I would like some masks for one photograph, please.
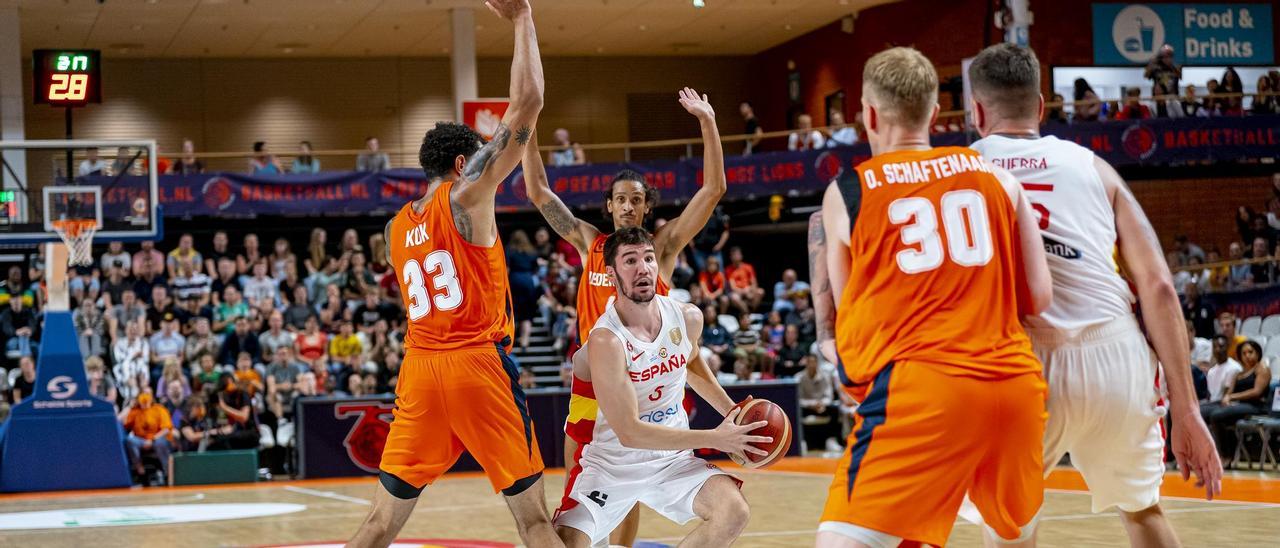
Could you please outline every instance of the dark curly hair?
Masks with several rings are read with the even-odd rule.
[[[615,187],[617,182],[624,181],[635,181],[641,183],[645,194],[645,200],[649,213],[652,213],[658,202],[659,198],[659,193],[658,189],[652,186],[641,173],[630,169],[623,169],[616,174],[604,192],[604,196],[605,204],[601,206],[603,214],[606,219],[612,221],[613,218],[608,209],[608,203],[612,201]],[[641,223],[645,220],[641,218]]]
[[[482,146],[483,138],[467,125],[450,122],[438,122],[434,128],[426,133],[420,148],[419,157],[420,165],[429,180],[448,177],[452,172],[456,157],[460,155],[469,158]]]
[[[651,236],[645,229],[638,227],[626,227],[618,230],[609,235],[606,239],[604,245],[604,255],[606,265],[616,267],[616,260],[619,249],[625,245],[644,245],[653,246],[653,241]]]

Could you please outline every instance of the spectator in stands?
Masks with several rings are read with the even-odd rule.
[[[113,346],[112,351],[115,377],[119,382],[121,396],[127,401],[137,397],[143,389],[149,387],[150,375],[149,361],[150,349],[148,341],[141,336],[141,323],[137,321],[124,322],[124,330],[125,336],[118,339]]]
[[[377,291],[371,288],[367,290],[361,303],[353,313],[353,319],[359,331],[366,333],[370,332],[379,321],[390,322],[395,320],[399,310],[392,304],[380,300]]]
[[[73,302],[78,302],[89,301],[96,302],[100,296],[101,286],[96,271],[92,266],[76,265],[72,271],[74,275],[68,280],[68,290]]]
[[[283,306],[288,306],[289,300],[293,298],[296,288],[303,288],[305,290],[303,283],[299,278],[296,263],[290,262],[286,262],[284,269],[283,277],[277,282],[277,291]]]
[[[268,318],[268,330],[259,335],[259,344],[264,354],[269,354],[273,356],[280,348],[293,348],[296,337],[294,333],[284,329],[284,314],[278,311],[273,311]]]
[[[1140,91],[1136,88],[1131,88],[1125,91],[1125,99],[1124,104],[1120,111],[1115,113],[1112,119],[1119,120],[1141,120],[1151,118],[1151,110],[1145,105],[1140,103]]]
[[[733,352],[735,360],[735,373],[740,381],[756,380],[758,378],[773,378],[774,372],[774,359],[767,351],[761,341],[759,332],[751,327],[750,315],[744,312],[738,316],[739,328],[733,339],[734,347]]]
[[[377,173],[390,169],[390,160],[389,155],[379,150],[379,142],[376,137],[370,136],[365,139],[366,150],[358,156],[356,170],[362,172]]]
[[[309,242],[307,249],[307,257],[304,261],[304,265],[307,271],[309,276],[317,272],[328,264],[330,257],[328,254],[326,246],[327,238],[327,230],[317,227],[312,229]]]
[[[179,448],[183,451],[196,451],[220,448],[216,441],[219,436],[224,436],[231,433],[235,427],[229,424],[218,426],[213,425],[207,416],[207,403],[202,395],[197,395],[186,400],[183,406],[184,413],[179,422]]]
[[[812,308],[808,292],[801,291],[794,294],[792,298],[793,308],[784,318],[784,322],[789,325],[794,325],[798,327],[802,344],[812,343],[816,338],[815,312]]]
[[[203,173],[205,168],[202,162],[196,158],[194,150],[194,143],[189,139],[184,139],[182,145],[182,155],[177,161],[170,165],[168,173],[178,175],[190,175]]]
[[[145,476],[142,458],[143,451],[152,451],[159,462],[163,474],[167,479],[169,455],[172,448],[171,444],[173,424],[172,418],[163,406],[156,405],[150,387],[138,394],[135,401],[130,401],[121,413],[124,427],[128,433],[126,445],[130,462],[135,475],[143,479],[143,483],[149,483]]]
[[[316,305],[319,319],[322,324],[325,331],[332,332],[337,330],[341,321],[345,318],[345,313],[347,309],[345,302],[341,299],[341,292],[336,284],[331,284],[325,288],[325,299]]]
[[[11,364],[14,359],[25,356],[31,356],[37,351],[39,340],[39,320],[32,309],[27,307],[22,298],[10,298],[7,306],[0,314],[0,340],[3,340],[3,346],[6,360]]]
[[[179,322],[177,331],[181,331],[180,324],[179,309],[171,298],[169,298],[167,285],[156,285],[151,288],[150,294],[151,298],[146,312],[147,332],[154,333],[160,331],[166,315],[170,315]]]
[[[1098,96],[1084,78],[1077,78],[1074,82],[1074,88],[1073,121],[1096,121],[1101,119],[1101,114],[1102,106]]]
[[[1244,240],[1248,244],[1261,237],[1264,241],[1267,249],[1272,249],[1275,245],[1277,241],[1276,231],[1270,226],[1265,216],[1256,214],[1252,216],[1250,233],[1253,236]]]
[[[292,332],[301,332],[305,327],[306,321],[310,318],[314,318],[316,313],[308,304],[307,291],[304,285],[299,284],[293,288],[293,297],[283,313],[286,323],[286,327]]]
[[[761,337],[767,349],[776,356],[783,346],[785,337],[785,324],[783,323],[781,314],[775,311],[771,311],[766,317],[765,323],[761,329]]]
[[[278,301],[278,282],[267,275],[268,266],[265,260],[260,260],[252,265],[252,275],[243,281],[244,296],[251,308],[260,308],[264,306],[274,306]]]
[[[112,241],[108,243],[108,250],[101,255],[99,259],[99,264],[101,271],[107,272],[112,265],[118,261],[125,272],[132,272],[132,256],[123,250],[123,243],[118,241]]]
[[[360,340],[355,336],[352,321],[343,319],[339,323],[338,333],[329,340],[328,352],[330,359],[335,363],[346,363],[351,357],[359,357],[364,350]]]
[[[107,332],[105,317],[91,299],[84,299],[72,314],[73,324],[76,330],[81,354],[86,357],[96,356],[101,357],[106,355],[107,348],[104,338]]]
[[[1216,318],[1214,308],[1202,298],[1199,285],[1192,284],[1187,286],[1182,302],[1184,317],[1194,326],[1196,334],[1207,339],[1215,334]]]
[[[236,257],[236,273],[242,276],[248,274],[253,264],[263,259],[263,256],[260,250],[258,236],[253,233],[247,233],[243,239],[243,246]]]
[[[1263,237],[1255,237],[1249,258],[1255,260],[1262,260],[1267,262],[1254,262],[1249,265],[1250,269],[1249,277],[1251,285],[1256,286],[1262,286],[1269,285],[1276,280],[1276,266],[1270,253],[1270,248],[1267,240]]]
[[[16,296],[20,299],[27,308],[34,308],[37,303],[36,287],[34,283],[29,285],[23,283],[22,271],[21,267],[14,265],[9,268],[6,279],[0,282],[0,306],[3,306]]]
[[[89,391],[91,395],[115,405],[118,395],[118,391],[114,380],[108,372],[102,358],[95,356],[88,356],[85,361],[86,374],[89,385]]]
[[[725,273],[728,283],[727,293],[732,303],[744,312],[751,312],[758,308],[764,296],[764,291],[759,285],[754,268],[751,264],[744,262],[741,248],[736,246],[729,249],[729,264],[725,269]]]
[[[1205,375],[1213,364],[1213,351],[1212,334],[1209,338],[1201,337],[1196,333],[1194,324],[1188,319],[1186,323],[1190,348],[1191,365],[1194,371],[1200,373],[1196,379],[1198,399],[1202,401],[1208,401],[1207,383]],[[1200,389],[1203,382],[1205,390]]]
[[[726,278],[720,267],[720,261],[717,256],[707,257],[706,268],[699,276],[699,284],[703,298],[708,302],[715,303],[722,313],[726,312],[729,304],[729,298],[725,294],[727,283]]]
[[[1223,97],[1221,104],[1223,105],[1221,114],[1225,116],[1239,116],[1243,114],[1243,87],[1241,79],[1237,71],[1232,67],[1228,66],[1224,72],[1221,82],[1219,92],[1225,95],[1230,95],[1227,97]]]
[[[782,346],[777,353],[777,369],[779,378],[790,378],[799,373],[804,366],[804,358],[809,354],[807,346],[800,339],[800,331],[798,325],[790,324],[784,326],[784,337]]]
[[[107,318],[107,325],[112,341],[117,341],[122,325],[135,323],[139,324],[139,335],[145,323],[146,313],[146,308],[138,302],[133,289],[126,289],[121,294],[120,304],[113,306]]]
[[[278,419],[283,420],[292,415],[293,401],[298,394],[298,384],[300,376],[307,371],[306,367],[294,359],[293,349],[289,347],[280,347],[273,355],[273,360],[266,370],[266,400],[272,412]]]
[[[380,282],[382,278],[393,271],[388,261],[389,255],[384,235],[380,232],[373,232],[368,239],[369,247],[369,259],[367,267],[374,276],[376,280]],[[545,228],[538,229],[545,232]]]
[[[299,147],[299,154],[293,161],[290,167],[290,174],[314,174],[319,173],[321,169],[319,160],[312,155],[312,144],[305,140],[300,142]]]
[[[809,283],[797,280],[797,272],[793,269],[787,269],[783,272],[781,281],[775,283],[773,292],[774,300],[772,310],[777,311],[784,314],[794,309],[792,300],[796,293],[803,292],[807,293],[810,288]]]
[[[103,175],[108,166],[106,162],[99,157],[100,152],[98,146],[85,149],[86,159],[79,164],[78,171],[78,176],[82,177]]]
[[[1185,87],[1185,93],[1181,102],[1182,109],[1186,117],[1205,117],[1209,116],[1210,110],[1197,96],[1196,85],[1190,84]]]
[[[254,358],[247,352],[242,351],[237,354],[235,364],[234,376],[237,382],[246,389],[247,394],[251,398],[256,394],[265,392],[265,386],[260,375],[254,368]]]
[[[11,389],[11,400],[13,404],[19,403],[24,399],[33,395],[35,390],[36,374],[35,362],[32,356],[26,355],[18,358],[17,362],[20,373],[14,380]]]
[[[506,258],[511,294],[514,305],[514,315],[517,322],[517,331],[519,346],[522,350],[528,347],[533,318],[537,315],[537,306],[540,290],[540,282],[538,278],[538,256],[526,232],[517,229],[509,236],[506,248]]]
[[[554,132],[553,140],[556,148],[548,153],[547,164],[554,167],[584,165],[586,161],[585,153],[580,144],[572,141],[569,131],[564,128],[557,128]]]
[[[1184,234],[1175,235],[1175,250],[1179,255],[1179,260],[1182,264],[1186,264],[1191,257],[1197,257],[1203,261],[1206,259],[1206,253],[1202,248],[1194,243],[1190,242],[1188,236]]]
[[[177,277],[177,266],[179,261],[185,261],[192,264],[203,264],[203,258],[201,254],[194,249],[194,240],[192,234],[185,233],[180,236],[179,240],[178,247],[169,252],[166,263],[169,277]]]
[[[1242,264],[1234,264],[1230,266],[1230,272],[1228,280],[1228,289],[1238,289],[1250,287],[1251,282],[1251,265],[1244,263]],[[1229,247],[1229,260],[1234,262],[1244,260],[1244,255],[1243,246],[1238,242],[1232,242]]]
[[[820,131],[813,129],[812,120],[810,115],[802,113],[796,117],[797,128],[788,137],[788,150],[795,151],[801,151],[825,148],[825,138]]]
[[[1224,456],[1233,454],[1234,445],[1227,434],[1239,419],[1268,412],[1265,404],[1271,379],[1271,372],[1262,356],[1262,347],[1256,341],[1246,341],[1240,345],[1240,370],[1232,376],[1226,378],[1223,384],[1224,395],[1217,404],[1209,404],[1207,411],[1202,406],[1202,414],[1219,441],[1219,450]]]
[[[243,352],[248,353],[254,362],[259,361],[261,356],[261,347],[257,335],[250,329],[250,319],[246,316],[239,316],[234,320],[232,333],[228,333],[222,344],[222,350],[219,357],[219,363],[226,365],[234,364],[239,354]]]
[[[206,355],[216,357],[221,354],[221,345],[216,336],[212,333],[210,319],[200,316],[194,316],[191,321],[192,325],[191,334],[187,336],[184,348],[184,353],[191,369],[196,369],[201,356]]]
[[[265,142],[258,141],[253,144],[253,150],[254,154],[249,161],[249,172],[253,175],[277,175],[284,172],[279,162],[274,155],[270,154]]]
[[[1277,96],[1268,92],[1272,91],[1270,78],[1264,75],[1258,78],[1256,86],[1256,93],[1252,98],[1252,102],[1250,110],[1251,114],[1258,115],[1267,115],[1280,113],[1280,103],[1277,102]]]
[[[749,156],[757,149],[763,137],[764,131],[760,125],[758,120],[754,113],[753,107],[747,101],[740,104],[739,111],[744,120],[744,134],[752,136],[744,142],[743,156]]]
[[[162,367],[156,376],[156,393],[161,394],[161,403],[174,399],[169,393],[168,388],[170,384],[176,382],[183,386],[177,397],[178,402],[190,396],[191,390],[191,383],[184,372],[181,360],[176,356],[171,356],[162,362]]]
[[[229,334],[235,329],[235,321],[240,318],[248,318],[250,314],[250,307],[243,299],[237,285],[227,285],[224,290],[222,302],[214,310],[213,332]]]
[[[154,270],[157,275],[162,275],[166,264],[166,259],[163,253],[155,249],[155,242],[147,240],[140,243],[141,248],[139,252],[134,254],[131,263],[131,269],[126,267],[130,265],[121,264],[121,267],[125,269],[126,276],[130,269],[134,277],[141,277],[146,270]]]
[[[1248,339],[1243,335],[1238,335],[1236,330],[1237,322],[1237,318],[1232,312],[1224,311],[1219,314],[1218,321],[1218,331],[1220,335],[1225,337],[1227,341],[1227,351],[1230,356],[1238,361],[1240,360],[1239,350],[1239,346]]]
[[[729,237],[729,216],[724,212],[722,207],[717,206],[707,223],[694,239],[691,246],[692,250],[695,270],[702,271],[706,269],[706,261],[708,257],[716,257],[719,262],[723,263],[722,251]]]
[[[296,275],[296,256],[291,250],[290,244],[287,239],[280,237],[275,240],[273,244],[273,249],[267,258],[270,269],[269,274],[272,279],[278,282],[286,277],[288,267],[292,265],[295,269],[295,277]]]
[[[210,302],[212,280],[209,276],[197,270],[195,265],[187,263],[180,263],[177,273],[179,275],[171,280],[174,296],[180,304],[185,303],[187,311],[192,312],[189,306],[196,306],[195,310],[199,310]],[[185,320],[189,319],[184,313],[178,313]]]
[[[225,258],[231,259],[234,267],[235,254],[229,249],[229,238],[226,232],[222,230],[219,230],[214,233],[212,240],[212,249],[209,253],[205,255],[204,272],[211,277],[216,276],[218,272],[217,267],[218,262]]]
[[[152,297],[154,288],[161,287],[166,287],[166,281],[163,275],[158,273],[156,269],[144,269],[143,275],[134,280],[132,285],[130,286],[133,292],[144,305],[149,305]]]
[[[703,309],[704,317],[704,324],[701,341],[704,358],[713,371],[722,371],[726,362],[732,363],[732,338],[726,328],[719,323],[717,307],[709,305]]]
[[[682,289],[688,290],[692,284],[696,281],[696,272],[690,263],[688,257],[691,250],[687,247],[676,255],[676,263],[672,275],[672,287]]]
[[[363,301],[364,295],[371,291],[377,291],[377,282],[372,274],[368,269],[365,255],[361,252],[350,253],[347,270],[343,278],[342,296],[346,303],[347,308],[353,308]]]
[[[1209,79],[1206,83],[1206,91],[1207,95],[1203,103],[1205,108],[1208,112],[1208,116],[1217,116],[1221,115],[1225,106],[1225,99],[1218,94],[1222,93],[1221,86],[1217,79]]]
[[[1055,93],[1051,95],[1050,104],[1046,105],[1045,124],[1068,124],[1069,120],[1064,109],[1065,99],[1061,94]]]
[[[832,109],[829,114],[830,125],[833,129],[830,138],[826,143],[828,147],[845,146],[851,146],[858,143],[858,135],[856,129],[851,125],[847,125],[842,111]]]
[[[1186,112],[1182,109],[1182,105],[1176,94],[1176,88],[1172,92],[1161,84],[1156,82],[1152,89],[1152,100],[1156,106],[1155,117],[1162,118],[1181,118],[1186,117]]]
[[[1174,90],[1178,89],[1182,71],[1181,67],[1174,62],[1172,45],[1166,44],[1160,48],[1155,56],[1146,66],[1144,72],[1144,77],[1152,81],[1154,86],[1159,86],[1165,90]]]
[[[838,441],[831,439],[840,437],[839,407],[836,397],[831,375],[821,371],[817,357],[812,354],[806,354],[803,359],[803,370],[793,376],[798,382],[798,394],[807,451],[818,451],[820,447],[832,452],[841,451]]]
[[[152,335],[149,342],[151,369],[152,376],[158,376],[159,370],[166,365],[168,361],[172,360],[176,363],[180,363],[184,358],[184,352],[186,344],[185,338],[179,333],[178,320],[172,313],[166,313],[161,322],[161,329]],[[163,393],[164,383],[158,385],[157,391]]]
[[[216,364],[216,356],[209,354],[201,354],[198,360],[198,367],[193,378],[193,389],[202,391],[207,394],[216,390],[218,380],[223,372]]]
[[[131,169],[137,172],[139,167],[135,161],[129,147],[123,146],[117,148],[117,153],[110,170],[112,175],[128,175]]]
[[[1206,375],[1207,382],[1210,394],[1207,402],[1201,406],[1201,412],[1205,417],[1207,423],[1207,414],[1218,406],[1208,405],[1220,402],[1222,398],[1227,392],[1228,385],[1233,384],[1237,374],[1244,370],[1242,366],[1230,356],[1229,350],[1231,345],[1230,339],[1222,334],[1213,338],[1212,344],[1213,360],[1210,368]]]
[[[104,304],[113,305],[120,304],[123,299],[123,294],[127,291],[132,292],[133,281],[126,278],[127,272],[117,262],[108,269],[106,280],[101,284],[102,294],[104,298]]]

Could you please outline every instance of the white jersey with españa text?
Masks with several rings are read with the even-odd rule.
[[[689,429],[688,416],[682,405],[687,375],[686,367],[693,351],[692,343],[686,331],[685,319],[679,303],[661,295],[655,295],[654,300],[661,313],[662,325],[656,340],[646,342],[633,334],[622,324],[612,301],[592,331],[608,330],[621,341],[624,349],[628,375],[637,400],[639,420],[660,427]],[[591,442],[583,450],[583,461],[600,459],[614,464],[650,462],[679,455],[688,451],[669,451],[641,450],[624,447],[601,410],[597,415]]]
[[[1030,326],[1074,333],[1132,315],[1133,293],[1118,272],[1115,257],[1117,236],[1114,210],[1094,164],[1094,152],[1077,144],[1050,136],[1035,138],[1020,138],[992,135],[973,143],[971,147],[995,165],[1009,171],[1021,184],[1038,217],[1053,282],[1053,301],[1046,311],[1028,320]]]

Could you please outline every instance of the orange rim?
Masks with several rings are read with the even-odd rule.
[[[98,221],[85,219],[76,219],[72,220],[61,220],[53,221],[52,224],[56,231],[62,233],[71,238],[75,238],[85,231],[96,227]]]

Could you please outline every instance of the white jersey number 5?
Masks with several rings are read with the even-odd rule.
[[[953,262],[962,266],[981,266],[987,264],[993,256],[992,238],[987,216],[985,200],[979,192],[971,190],[959,190],[945,193],[941,198],[942,222],[947,238],[947,249]],[[945,258],[938,228],[938,218],[934,204],[923,196],[897,199],[889,205],[889,220],[896,225],[902,225],[901,238],[904,245],[911,246],[898,252],[896,259],[898,266],[904,273],[911,274],[926,272],[940,267]]]
[[[408,315],[410,321],[416,320],[431,312],[432,304],[439,310],[446,311],[457,308],[463,302],[463,295],[452,256],[447,251],[437,250],[427,255],[420,265],[416,259],[409,259],[400,270],[403,274],[403,282],[406,284],[409,298]],[[429,296],[425,283],[427,276],[432,276],[432,285],[435,291],[434,297]]]

